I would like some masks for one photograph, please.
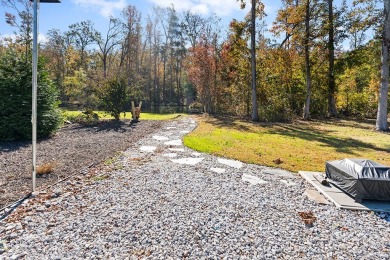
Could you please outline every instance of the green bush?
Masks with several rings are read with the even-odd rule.
[[[125,106],[128,101],[127,86],[125,79],[110,79],[106,84],[101,93],[101,98],[103,103],[103,107],[105,111],[115,118],[115,120],[120,120],[120,114],[125,111]]]
[[[10,49],[0,56],[0,140],[8,140],[31,139],[32,133],[31,115],[32,107],[32,71],[31,52],[27,55]],[[37,109],[37,134],[38,138],[48,136],[58,128],[62,120],[60,112],[58,109],[57,92],[55,87],[50,79],[46,70],[44,60],[40,59],[38,63],[38,72]]]
[[[86,126],[94,126],[99,124],[99,115],[89,108],[86,109],[86,110],[80,113],[76,114],[71,114],[65,115],[65,119],[73,123],[77,123]]]
[[[192,113],[202,113],[203,111],[203,104],[199,102],[194,102],[190,104],[189,107],[189,112]]]

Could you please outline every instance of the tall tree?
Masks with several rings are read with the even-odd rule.
[[[122,39],[120,37],[123,31],[123,25],[120,21],[120,20],[114,18],[110,18],[109,24],[109,28],[105,37],[103,38],[100,33],[97,33],[96,36],[97,43],[99,47],[100,51],[98,54],[103,64],[103,77],[105,78],[107,77],[108,61],[109,54],[112,53],[115,47],[120,44]]]
[[[188,10],[182,13],[182,27],[187,39],[190,43],[192,48],[194,49],[195,48],[197,43],[200,39],[200,37],[203,31],[207,21],[198,14],[194,13]]]
[[[328,76],[328,114],[333,117],[337,114],[336,104],[335,99],[335,90],[336,86],[335,81],[335,72],[334,68],[335,62],[335,49],[334,26],[334,19],[333,4],[333,0],[327,0],[328,4],[328,59],[329,63]]]
[[[48,42],[46,43],[42,53],[46,58],[49,62],[47,66],[48,66],[51,75],[59,89],[61,99],[64,100],[65,96],[63,85],[64,77],[65,79],[67,69],[66,50],[67,49],[65,37],[59,30],[53,29],[47,33]]]
[[[305,21],[304,47],[305,59],[306,82],[306,96],[304,108],[303,113],[303,118],[307,120],[308,119],[310,118],[310,112],[311,94],[312,82],[311,73],[310,52],[310,8],[311,0],[306,0],[304,5],[305,9],[304,21]]]
[[[390,13],[390,0],[384,0],[384,12],[383,27],[382,40],[381,71],[381,80],[379,94],[378,108],[376,124],[376,129],[380,131],[384,131],[388,130],[388,100],[389,78],[389,58],[390,36],[390,21],[389,17]]]
[[[89,20],[85,21],[83,21],[79,23],[72,24],[69,26],[69,30],[67,33],[70,38],[72,42],[80,52],[80,65],[79,63],[80,68],[86,68],[86,59],[87,55],[86,50],[87,46],[91,44],[96,41],[97,36],[97,32],[94,28],[94,27],[93,23]]]
[[[257,97],[256,72],[256,0],[252,0],[251,3],[252,3],[251,8],[251,66],[252,88],[252,121],[259,121],[258,108]]]
[[[264,5],[261,1],[255,0],[251,0],[250,22],[251,26],[250,28],[251,36],[251,80],[252,78],[251,84],[252,96],[251,94],[252,104],[252,121],[259,121],[258,109],[257,96],[257,89],[256,80],[257,76],[256,69],[256,14],[263,15],[264,13]],[[246,4],[244,0],[239,0],[241,3],[241,8],[244,9]]]
[[[210,113],[214,111],[215,105],[213,101],[216,97],[215,80],[215,74],[217,73],[215,63],[217,62],[215,58],[215,48],[205,40],[201,40],[196,46],[195,48],[191,48],[187,62],[188,63],[187,72],[190,80],[196,87],[200,102],[204,105],[204,112]]]

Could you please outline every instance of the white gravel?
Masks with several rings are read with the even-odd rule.
[[[192,119],[184,118],[167,124],[157,132],[138,142],[137,147],[157,147],[154,152],[143,152],[139,149],[130,149],[119,156],[113,164],[91,169],[85,176],[75,178],[57,185],[54,189],[29,200],[5,220],[0,222],[0,259],[176,259],[180,258],[201,259],[390,259],[390,219],[388,214],[340,210],[331,205],[317,205],[302,194],[309,186],[304,180],[287,172],[244,163],[240,169],[225,165],[223,169],[216,156],[201,154],[203,160],[195,165],[183,165],[172,162],[169,156],[162,156],[170,153],[169,147],[152,136],[169,136],[170,140],[179,140],[184,132],[196,127]],[[311,210],[317,218],[313,227],[307,227],[297,213]],[[243,174],[268,182],[254,185],[241,179]],[[178,158],[190,158],[193,151],[183,146],[184,151],[178,154]]]

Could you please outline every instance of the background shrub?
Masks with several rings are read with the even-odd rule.
[[[86,108],[83,112],[79,113],[68,113],[63,117],[68,121],[69,121],[73,123],[77,123],[86,126],[94,126],[99,124],[99,115],[96,113],[90,108]]]
[[[108,80],[103,89],[101,93],[101,98],[103,103],[103,107],[105,111],[115,118],[115,120],[120,120],[120,113],[125,112],[125,106],[128,101],[127,85],[125,80],[118,78]]]

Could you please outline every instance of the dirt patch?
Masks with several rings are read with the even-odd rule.
[[[158,130],[162,126],[162,121],[142,121],[135,126],[130,126],[130,121],[123,121],[119,122],[111,121],[103,121],[99,125],[92,127],[87,127],[75,124],[66,125],[61,129],[52,137],[44,140],[40,140],[37,144],[37,166],[49,167],[51,171],[46,171],[42,174],[37,176],[37,189],[42,188],[52,184],[70,175],[78,173],[84,168],[104,161],[114,156],[118,153],[132,147],[141,138]],[[31,141],[27,142],[0,142],[0,209],[24,196],[30,192],[32,184],[31,170],[32,166],[32,152]]]

